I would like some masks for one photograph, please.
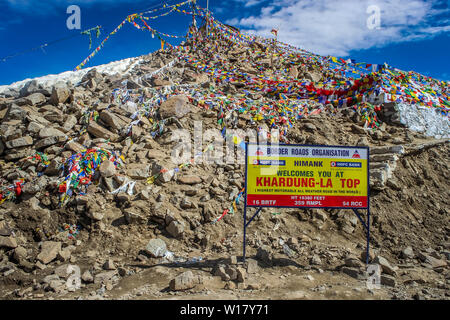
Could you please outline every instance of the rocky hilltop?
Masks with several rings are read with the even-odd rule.
[[[412,72],[405,72],[386,66],[376,69],[310,53],[283,43],[244,35],[209,16],[209,34],[203,28],[196,30],[179,47],[170,47],[135,59],[117,73],[108,72],[108,66],[74,74],[78,81],[45,81],[37,79],[2,89],[0,101],[0,296],[4,299],[165,299],[173,295],[188,299],[234,298],[253,299],[449,299],[449,201],[450,197],[448,99],[449,85]],[[242,161],[242,142],[251,140],[304,144],[370,146],[371,262],[381,265],[381,288],[367,289],[365,259],[365,230],[351,210],[293,209],[263,209],[248,229],[247,262],[242,263],[244,165]],[[217,152],[227,141],[237,153],[225,162]],[[195,149],[197,133],[202,137],[200,148]]]

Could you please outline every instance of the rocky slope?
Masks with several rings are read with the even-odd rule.
[[[202,299],[220,298],[277,299],[331,298],[396,299],[449,299],[449,175],[448,157],[450,149],[448,139],[435,139],[410,130],[395,119],[397,110],[390,103],[375,111],[379,126],[368,127],[367,114],[353,102],[337,107],[329,103],[297,98],[293,92],[281,92],[250,79],[249,75],[319,82],[324,79],[345,80],[342,75],[329,73],[306,57],[288,50],[274,54],[265,41],[233,42],[219,36],[206,41],[204,32],[198,39],[190,39],[182,46],[141,57],[126,73],[111,74],[91,68],[78,83],[41,83],[31,80],[18,90],[11,89],[0,100],[0,202],[0,296],[5,299],[79,298],[84,299],[164,299],[172,296]],[[242,245],[244,165],[238,162],[227,164],[219,161],[196,163],[200,156],[194,152],[182,163],[173,163],[171,155],[182,146],[173,134],[182,129],[194,136],[195,122],[201,122],[203,132],[211,130],[230,139],[230,129],[254,130],[262,140],[273,127],[280,130],[280,141],[287,143],[369,146],[371,154],[372,262],[382,266],[381,288],[366,288],[365,235],[363,227],[351,211],[311,209],[263,209],[248,230],[248,260],[244,265],[241,260]],[[201,156],[213,158],[217,143],[204,137]]]

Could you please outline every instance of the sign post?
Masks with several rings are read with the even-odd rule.
[[[369,176],[369,147],[363,147],[279,144],[271,145],[251,143],[246,143],[245,183],[244,224],[243,247],[243,258],[245,262],[246,252],[246,229],[263,207],[294,208],[352,209],[363,225],[367,235],[366,254],[366,264],[368,264],[370,235]],[[247,207],[258,207],[256,212],[247,223]],[[367,223],[359,213],[359,209],[367,210]]]

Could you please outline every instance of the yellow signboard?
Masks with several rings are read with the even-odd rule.
[[[248,144],[246,151],[246,205],[257,207],[299,207],[322,208],[344,208],[363,209],[368,208],[369,169],[369,149],[365,147],[329,146],[283,145],[268,145]]]

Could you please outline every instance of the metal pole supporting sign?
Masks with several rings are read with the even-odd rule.
[[[369,174],[370,160],[368,147],[283,144],[270,145],[253,143],[245,143],[245,176],[243,238],[243,262],[246,258],[246,232],[249,225],[260,212],[263,207],[314,209],[351,209],[362,224],[366,233],[366,264],[369,264],[370,236],[370,178]],[[254,215],[247,221],[247,207],[256,207],[257,209]],[[367,217],[366,222],[357,210],[367,210]]]

